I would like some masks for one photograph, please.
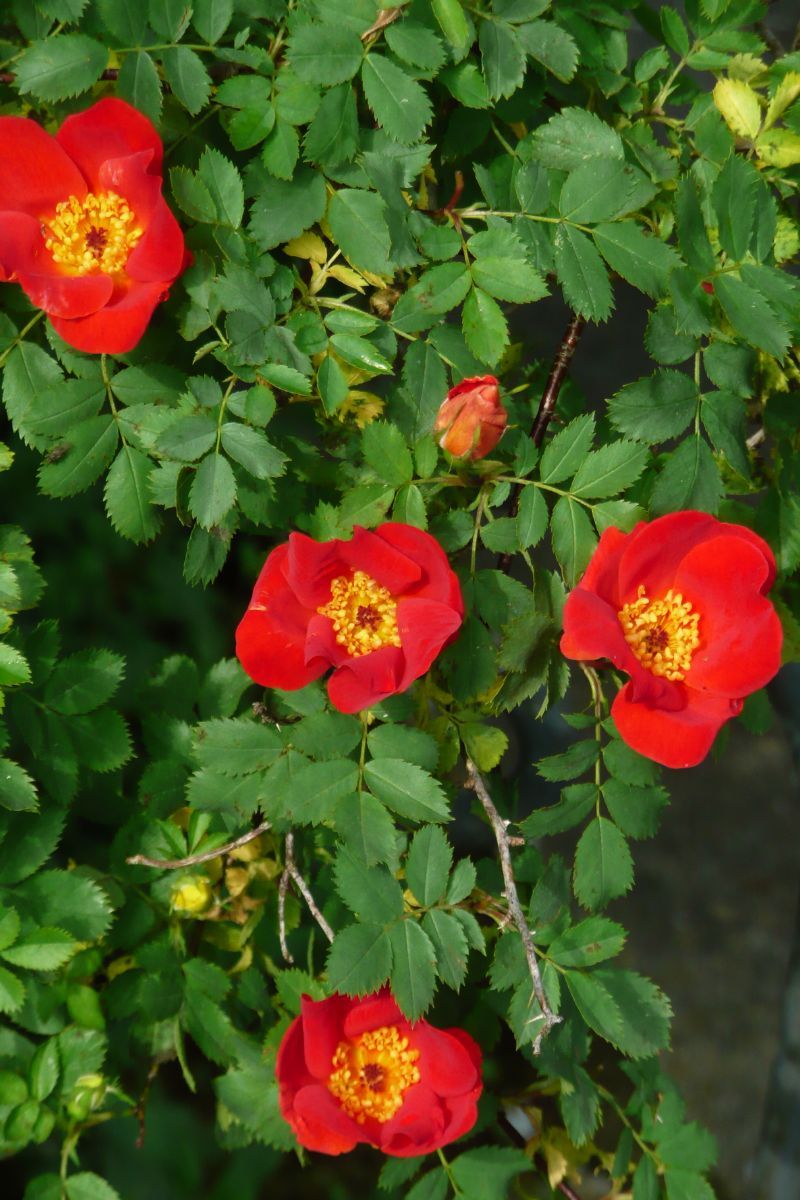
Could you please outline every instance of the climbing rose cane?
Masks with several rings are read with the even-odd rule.
[[[720,521],[704,513],[687,510],[638,524],[629,535],[614,528],[605,531],[580,583],[566,601],[561,649],[567,657],[584,661],[608,659],[631,677],[614,700],[611,712],[622,739],[641,754],[669,767],[690,767],[703,760],[722,724],[741,712],[743,698],[768,683],[780,668],[782,629],[773,605],[765,597],[775,578],[775,560],[767,543],[745,527]]]
[[[349,1152],[359,1143],[369,1143],[388,1155],[406,1157],[427,1154],[467,1133],[475,1123],[477,1102],[482,1089],[480,1048],[461,1028],[441,1030],[420,1019],[412,1025],[405,1019],[387,989],[358,1000],[336,994],[320,1002],[302,997],[301,1015],[290,1025],[279,1048],[276,1065],[281,1112],[305,1148],[333,1155]]]
[[[316,541],[298,532],[269,554],[236,635],[236,653],[246,672],[261,685],[288,690],[299,689],[334,667],[327,689],[333,706],[343,712],[356,712],[404,689],[425,672],[443,647],[454,638],[462,622],[463,607],[459,584],[440,545],[427,533],[406,524],[386,523],[371,531],[356,526],[351,540]]]
[[[33,304],[45,311],[57,333],[73,347],[87,352],[118,354],[131,350],[142,337],[156,305],[166,297],[170,285],[188,263],[182,232],[162,196],[162,143],[150,121],[127,103],[108,97],[64,121],[54,138],[29,118],[0,116],[0,280],[18,282]]]
[[[508,415],[500,401],[498,380],[493,376],[467,378],[449,391],[438,412],[434,427],[435,431],[442,433],[438,443],[451,455],[456,458],[481,459],[494,449],[506,428]]]

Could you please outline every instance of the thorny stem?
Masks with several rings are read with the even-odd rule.
[[[561,1022],[562,1018],[553,1012],[545,994],[532,935],[520,903],[511,861],[509,841],[506,824],[498,812],[482,778],[472,761],[468,758],[466,763],[469,786],[476,792],[491,823],[498,849],[504,882],[504,889],[509,912],[519,933],[523,945],[535,996],[542,1013],[532,1019],[543,1024],[532,1045],[533,1053],[538,1054],[541,1048],[541,1042],[553,1026]]]
[[[286,922],[285,917],[286,897],[291,876],[290,869],[294,862],[293,855],[294,835],[291,831],[286,834],[284,849],[284,868],[280,878],[278,893],[278,924],[280,947],[284,960],[290,964],[294,964],[294,959],[288,947],[286,936]]]
[[[271,828],[270,821],[263,821],[257,827],[236,839],[216,849],[174,860],[163,860],[155,859],[139,854],[127,858],[125,862],[129,865],[140,865],[158,869],[177,869],[194,866],[224,856],[249,843]]]

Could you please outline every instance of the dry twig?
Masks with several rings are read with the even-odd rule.
[[[125,862],[129,865],[140,865],[158,869],[176,869],[194,866],[224,856],[249,843],[271,828],[270,822],[264,821],[254,829],[227,844],[213,850],[179,859],[171,860],[152,859],[144,855],[138,854],[127,858]]]
[[[294,863],[293,854],[294,834],[290,832],[286,835],[284,847],[284,868],[280,878],[278,893],[278,923],[281,952],[285,961],[291,964],[295,963],[293,957],[288,947],[286,936],[286,922],[285,915],[286,897],[291,876],[290,869]]]
[[[543,1039],[553,1026],[561,1022],[562,1018],[553,1012],[545,994],[532,934],[525,917],[518,895],[512,864],[506,822],[502,819],[489,794],[484,781],[471,760],[467,759],[468,785],[476,792],[491,823],[498,849],[505,887],[505,893],[509,912],[519,933],[523,945],[535,996],[542,1013],[531,1019],[542,1022],[542,1026],[533,1043],[533,1053],[538,1054]]]

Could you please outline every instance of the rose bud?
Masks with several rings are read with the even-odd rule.
[[[498,381],[493,375],[465,379],[449,391],[438,412],[434,428],[440,434],[439,445],[455,458],[481,459],[493,450],[506,428],[508,415],[500,401]]]

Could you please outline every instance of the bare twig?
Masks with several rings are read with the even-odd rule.
[[[281,952],[285,961],[291,964],[295,961],[287,945],[286,935],[286,924],[285,913],[286,899],[290,878],[290,868],[294,864],[293,853],[294,836],[292,832],[286,834],[284,849],[284,868],[280,878],[278,893],[278,923]]]
[[[532,935],[520,903],[512,866],[507,828],[488,792],[484,781],[471,760],[467,758],[468,785],[476,792],[491,823],[498,849],[505,888],[505,894],[509,911],[522,941],[536,999],[541,1009],[541,1015],[533,1019],[542,1022],[542,1026],[533,1043],[533,1053],[538,1054],[543,1039],[553,1026],[561,1022],[562,1018],[553,1012],[545,994]]]
[[[585,325],[584,317],[574,315],[563,336],[546,383],[530,435],[534,445],[540,446],[548,425],[553,415],[560,391]]]
[[[224,856],[253,841],[271,828],[270,822],[264,821],[254,829],[234,840],[216,849],[199,854],[173,860],[165,860],[153,859],[143,855],[135,855],[125,859],[128,865],[140,865],[158,869],[176,869],[194,866]]]
[[[291,864],[287,862],[286,867],[291,878],[303,896],[312,915],[317,922],[329,942],[334,942],[334,933],[330,926],[318,907],[305,880],[292,860]]]
[[[760,444],[764,442],[766,435],[764,428],[762,426],[746,439],[746,447],[751,450],[757,448]]]
[[[360,35],[363,42],[366,42],[394,22],[401,16],[402,10],[402,6],[394,6],[380,10],[374,23]]]
[[[151,1088],[160,1068],[161,1061],[156,1059],[151,1064],[143,1090],[136,1105],[135,1114],[138,1130],[136,1141],[136,1149],[142,1149],[144,1145],[146,1130],[145,1126],[146,1108]]]
[[[581,1197],[573,1190],[571,1186],[564,1181],[560,1181],[557,1186],[559,1191],[570,1200],[581,1200]]]

